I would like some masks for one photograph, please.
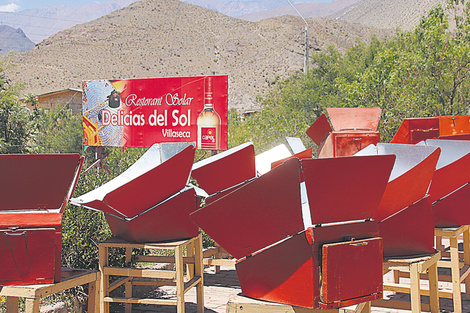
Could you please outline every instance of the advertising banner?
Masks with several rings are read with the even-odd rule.
[[[92,80],[83,82],[83,97],[82,101],[84,146],[149,147],[155,143],[184,142],[197,142],[197,149],[210,150],[227,150],[227,142],[228,78],[225,74],[214,76],[202,76],[111,80]]]

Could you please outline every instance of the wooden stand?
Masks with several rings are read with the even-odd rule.
[[[429,311],[433,313],[439,313],[438,282],[437,264],[441,257],[440,251],[430,256],[421,257],[406,259],[392,259],[384,260],[383,266],[384,270],[384,275],[392,270],[394,274],[395,283],[384,283],[383,290],[410,294],[411,299],[411,303],[382,299],[373,301],[372,306],[400,309],[406,310],[410,310],[414,313],[418,313],[424,311]],[[421,289],[420,282],[421,278],[420,274],[428,272],[429,284],[429,289]],[[410,285],[399,284],[400,273],[405,271],[410,278]],[[421,304],[421,295],[425,295],[430,297],[430,305]]]
[[[466,299],[470,300],[470,280],[469,276],[470,272],[470,225],[466,225],[456,228],[435,228],[436,248],[441,251],[443,258],[438,263],[438,267],[446,268],[450,268],[451,272],[451,276],[439,275],[439,280],[442,281],[452,282],[452,291],[444,290],[439,292],[439,296],[441,297],[453,299],[454,313],[462,313],[461,284],[463,281],[465,284]],[[449,252],[446,251],[446,247],[442,243],[442,238],[448,238],[450,242]],[[463,242],[463,253],[459,253],[458,240],[460,236],[462,236]],[[463,258],[463,262],[459,261]]]
[[[12,286],[1,287],[0,296],[6,296],[6,305],[8,313],[12,312],[17,313],[18,309],[19,298],[25,298],[25,313],[39,313],[40,303],[41,298],[55,294],[81,285],[88,284],[88,312],[99,312],[99,290],[98,286],[100,279],[99,271],[62,268],[61,275],[62,278],[60,282],[51,284],[26,285]]]
[[[288,305],[265,301],[257,300],[243,296],[238,295],[229,299],[226,308],[226,313],[294,313],[339,313],[340,309],[323,310],[315,309],[311,309],[292,306]]]
[[[130,312],[132,304],[176,305],[178,313],[184,313],[185,309],[184,294],[192,288],[196,286],[197,302],[197,313],[204,313],[203,273],[202,252],[202,235],[190,239],[172,242],[152,243],[130,243],[117,237],[111,238],[99,244],[99,260],[101,275],[101,312],[109,313],[109,302],[115,302],[126,303],[126,312]],[[138,299],[132,297],[132,285],[171,286],[176,286],[176,300],[156,299]],[[131,260],[133,248],[140,249],[155,249],[174,252],[174,256],[144,256],[138,255],[133,257],[136,263],[175,263],[175,270],[163,270],[135,268]],[[122,268],[112,267],[109,266],[109,248],[125,248],[127,267]],[[125,285],[125,297],[114,297],[110,296],[110,292],[114,290],[121,285]],[[109,276],[119,276],[120,278],[110,284]],[[184,274],[184,264],[187,264],[187,280],[185,283]],[[183,256],[183,248],[186,247],[186,256]],[[146,278],[147,280],[137,280],[134,278]]]
[[[223,258],[222,255],[225,254],[229,255],[228,254],[221,246],[216,243],[215,243],[214,247],[204,250],[203,255],[203,264],[209,266],[214,266],[214,273],[217,273],[216,274],[220,272],[220,266],[235,266],[236,260],[237,259],[229,258]]]

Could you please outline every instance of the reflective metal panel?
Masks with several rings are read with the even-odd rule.
[[[219,244],[232,255],[237,258],[241,258],[287,237],[296,234],[303,229],[303,225],[300,192],[300,163],[298,159],[291,159],[262,176],[246,184],[234,191],[191,214],[191,219]]]
[[[428,197],[425,197],[417,202],[401,210],[395,214],[388,217],[379,222],[379,232],[383,240],[385,257],[398,256],[405,256],[429,254],[434,252],[434,223],[432,213],[432,207]]]
[[[197,210],[199,205],[198,199],[193,188],[186,190],[167,201],[143,214],[136,217],[130,220],[122,220],[110,215],[106,215],[106,219],[114,235],[131,242],[155,242],[173,240],[178,240],[197,236],[199,228],[189,220],[189,214]]]
[[[428,192],[432,203],[448,195],[470,181],[470,141],[450,140],[434,140],[426,140],[426,145],[440,147],[441,152],[431,184]],[[466,206],[463,202],[459,207]],[[456,208],[448,208],[451,209],[458,209]]]
[[[294,154],[304,151],[307,149],[300,138],[292,137],[286,137],[286,140],[287,142]]]
[[[255,158],[254,145],[250,142],[248,142],[198,162],[193,165],[191,175],[206,192],[211,195],[218,192],[224,191],[256,176],[255,163]]]
[[[28,154],[24,155],[0,155],[0,211],[5,210],[32,210],[43,209],[59,211],[69,192],[74,186],[76,181],[78,169],[80,165],[80,155],[76,154]]]
[[[255,160],[256,170],[259,175],[263,175],[271,170],[271,164],[276,161],[284,159],[290,157],[292,154],[284,144],[282,144],[262,153],[256,155]]]
[[[380,107],[370,107],[366,108],[326,108],[332,125],[334,130],[337,131],[356,130],[361,131],[377,131],[378,125],[380,120],[380,116],[382,111]]]
[[[158,154],[155,150],[149,149],[149,155],[145,154],[126,171],[114,179],[90,192],[77,198],[71,199],[71,204],[80,205],[114,215],[120,218],[131,218],[141,213],[171,196],[184,188],[189,179],[190,172],[194,159],[195,148],[191,145],[161,164],[158,158]]]
[[[364,219],[373,218],[386,187],[395,159],[394,155],[334,158],[302,160],[302,169],[304,174],[312,221],[313,224],[319,224]]]
[[[321,114],[309,128],[306,132],[306,133],[319,147],[322,143],[332,131],[332,129],[325,114]]]
[[[396,160],[390,178],[377,211],[373,218],[379,222],[405,208],[424,197],[428,189],[437,164],[440,152],[440,148],[431,146],[413,145],[387,144],[381,143],[377,145],[376,153],[379,155],[396,155]],[[355,155],[369,155],[373,154],[372,149],[370,148],[360,152]]]

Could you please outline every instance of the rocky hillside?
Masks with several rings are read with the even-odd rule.
[[[336,0],[328,3],[319,2],[295,3],[295,9],[290,5],[285,5],[272,9],[262,10],[248,14],[240,15],[239,18],[250,21],[257,21],[268,18],[272,17],[281,16],[287,14],[295,16],[298,16],[298,13],[294,10],[296,9],[304,17],[321,17],[328,16],[353,4],[358,2],[360,0]]]
[[[189,76],[213,74],[229,74],[229,106],[242,110],[257,109],[256,96],[263,93],[273,85],[277,77],[285,77],[303,68],[304,48],[304,23],[299,17],[287,16],[263,20],[255,23],[230,17],[208,9],[175,0],[143,0],[91,22],[78,25],[58,33],[42,42],[30,51],[16,54],[9,60],[14,65],[6,69],[6,75],[14,81],[25,82],[26,88],[25,93],[39,94],[66,88],[81,88],[81,80],[145,77]],[[329,43],[344,48],[353,44],[356,38],[367,41],[373,33],[382,38],[392,32],[325,18],[308,19],[310,26],[309,44],[311,51],[324,49]]]
[[[366,0],[362,0],[333,14],[330,17],[341,20],[370,26],[379,28],[394,29],[399,28],[402,30],[410,30],[419,23],[421,17],[427,13],[432,7],[441,4],[444,8],[448,0]]]
[[[11,52],[20,52],[27,51],[34,47],[35,43],[30,40],[20,28],[16,29],[6,25],[0,25],[0,54],[7,54]]]

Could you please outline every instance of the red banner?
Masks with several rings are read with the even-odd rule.
[[[120,80],[92,80],[83,82],[83,97],[82,104],[84,145],[92,146],[149,147],[155,143],[180,142],[197,142],[197,149],[212,150],[227,150],[227,110],[228,76],[210,76],[132,79]]]

